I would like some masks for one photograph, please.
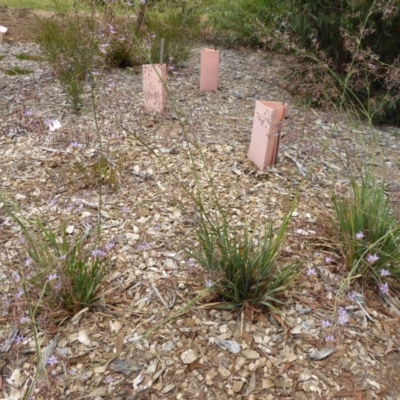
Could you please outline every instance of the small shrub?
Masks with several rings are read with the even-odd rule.
[[[325,72],[335,77],[334,84],[338,89],[339,95],[329,99],[335,104],[347,109],[349,105],[370,122],[393,124],[399,125],[400,95],[399,77],[400,73],[400,32],[398,28],[400,21],[400,3],[393,0],[376,1],[372,0],[362,1],[356,0],[346,1],[326,0],[319,2],[304,0],[290,2],[291,8],[286,19],[286,34],[290,35],[291,40],[304,56],[304,60],[325,64]],[[318,74],[313,74],[313,68],[309,66],[296,85],[301,89],[305,77],[310,82],[309,93],[317,92],[320,96],[324,91],[316,91],[312,83],[318,84],[319,80]],[[307,55],[304,50],[311,52],[312,56]]]
[[[335,218],[332,222],[338,233],[343,250],[343,254],[346,264],[350,271],[350,279],[359,279],[380,288],[389,281],[396,287],[400,287],[398,279],[400,275],[400,227],[392,214],[391,205],[384,192],[384,182],[378,184],[370,170],[364,170],[359,183],[353,176],[351,180],[351,191],[348,198],[340,198],[334,195],[332,200],[335,212]]]
[[[72,179],[71,184],[77,183],[85,188],[92,187],[96,187],[101,180],[101,184],[107,185],[114,190],[118,190],[120,179],[121,170],[123,169],[123,164],[121,160],[114,162],[104,155],[101,159],[86,163],[82,161],[78,161],[72,166],[70,175]]]
[[[59,79],[70,99],[75,110],[78,111],[82,108],[82,96],[84,92],[84,84],[86,79],[92,71],[100,64],[99,60],[98,39],[95,33],[95,22],[88,17],[82,16],[76,14],[73,16],[65,16],[61,19],[50,19],[46,18],[40,19],[40,33],[37,38],[38,43],[39,43],[46,58],[51,64],[56,75]]]
[[[70,314],[74,314],[86,307],[91,306],[96,302],[103,278],[108,271],[108,264],[109,254],[115,243],[109,243],[102,249],[96,248],[90,240],[91,235],[89,231],[70,239],[65,225],[58,229],[51,228],[48,224],[38,220],[33,222],[25,219],[12,205],[3,207],[7,213],[21,230],[29,257],[25,263],[24,267],[20,268],[15,275],[15,281],[21,284],[28,303],[32,305],[35,317],[49,318],[53,321],[59,321]]]
[[[152,63],[159,63],[160,59],[160,51],[161,39],[165,40],[164,62],[173,61],[174,65],[178,65],[189,58],[190,52],[200,31],[201,7],[201,3],[194,1],[173,1],[163,0],[147,8],[144,17],[144,23],[145,27],[144,31],[138,33],[141,38],[145,32],[143,40],[144,46],[148,48]]]
[[[236,227],[231,227],[224,216],[220,224],[215,224],[203,218],[197,233],[201,251],[191,253],[209,275],[210,279],[206,281],[206,286],[209,286],[220,302],[218,306],[222,308],[229,309],[242,306],[246,303],[253,305],[262,305],[273,310],[279,305],[283,304],[280,298],[292,280],[297,276],[299,265],[295,263],[283,267],[279,266],[278,258],[281,252],[290,217],[286,217],[275,236],[272,224],[265,228],[257,241],[254,235],[249,232],[248,225],[242,228]]]

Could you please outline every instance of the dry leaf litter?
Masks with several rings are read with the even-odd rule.
[[[340,284],[340,263],[323,237],[332,191],[345,193],[348,187],[347,169],[357,170],[367,158],[386,181],[388,194],[398,202],[400,146],[394,132],[372,129],[324,111],[304,109],[280,87],[290,59],[270,54],[221,49],[219,91],[212,93],[199,93],[200,48],[194,49],[191,59],[168,77],[168,88],[183,113],[185,133],[170,101],[164,116],[143,111],[142,77],[138,69],[114,70],[97,77],[95,95],[100,130],[114,185],[103,184],[103,236],[117,243],[103,304],[90,311],[86,309],[52,332],[39,332],[43,359],[55,355],[60,362],[48,368],[36,384],[37,398],[56,399],[296,399],[352,399],[366,392],[369,398],[400,399],[399,361],[399,305],[395,298],[388,305],[369,292],[363,307],[343,295],[336,299]],[[50,222],[68,218],[70,233],[82,231],[95,224],[99,198],[94,176],[88,172],[99,154],[89,88],[85,96],[85,109],[81,115],[71,114],[66,95],[46,62],[17,59],[17,54],[41,55],[37,45],[19,40],[0,45],[0,150],[1,192],[12,198],[31,219],[44,215]],[[272,219],[276,227],[290,207],[300,185],[299,203],[293,215],[283,261],[302,260],[304,268],[316,268],[314,280],[304,274],[286,296],[281,315],[254,310],[231,312],[203,308],[204,303],[190,305],[203,282],[200,267],[189,260],[185,248],[194,243],[196,210],[192,202],[171,176],[173,172],[187,189],[194,192],[195,184],[187,147],[192,149],[206,207],[215,191],[220,202],[238,223],[247,221],[257,229]],[[0,342],[1,397],[5,399],[22,399],[33,378],[36,366],[35,347],[31,331],[17,324],[11,308],[2,307]],[[285,100],[288,104],[278,165],[261,172],[247,158],[255,100]],[[0,211],[1,240],[0,259],[3,304],[16,300],[8,269],[21,252],[20,234],[4,212]],[[336,325],[333,315],[335,305],[347,308],[351,320],[345,326],[336,326],[334,343],[326,343],[323,338],[331,332],[320,324],[327,319]],[[29,74],[10,76],[3,71],[17,66],[33,71]],[[43,121],[57,118],[63,127],[51,133]],[[129,131],[151,147],[163,161],[162,165]],[[17,335],[24,337],[23,343],[15,344]],[[209,184],[208,170],[214,181],[214,188]],[[80,146],[72,150],[70,143],[76,141]],[[200,146],[204,159],[193,144]],[[326,256],[334,257],[331,263],[326,262]]]

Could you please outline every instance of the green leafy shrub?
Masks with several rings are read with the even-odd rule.
[[[279,305],[283,304],[280,298],[291,282],[298,274],[299,267],[297,263],[281,267],[278,260],[283,245],[288,224],[289,216],[285,218],[275,235],[272,224],[265,228],[259,238],[250,233],[247,225],[242,228],[229,225],[225,216],[213,223],[203,217],[196,234],[202,250],[193,252],[193,256],[207,272],[211,278],[206,283],[219,300],[218,307],[229,309],[242,306],[246,303],[253,305],[262,305],[273,310]]]
[[[144,47],[148,49],[152,63],[159,63],[160,59],[160,51],[161,39],[165,40],[164,51],[164,62],[169,60],[177,65],[188,59],[191,50],[200,32],[201,8],[201,2],[184,0],[164,0],[153,4],[147,8],[144,17],[144,26],[139,35],[143,40]]]
[[[332,221],[334,227],[338,234],[346,264],[350,271],[349,279],[359,279],[370,284],[381,287],[389,281],[396,287],[400,287],[400,239],[400,227],[392,213],[391,204],[385,195],[383,182],[378,184],[370,170],[364,170],[359,183],[353,176],[350,183],[351,187],[349,197],[341,198],[335,195],[332,200],[335,212],[335,217]]]
[[[290,2],[291,11],[287,15],[287,31],[291,36],[291,40],[297,44],[297,48],[312,52],[313,56],[305,55],[306,59],[315,61],[315,56],[326,65],[326,72],[334,76],[334,83],[338,88],[339,95],[330,99],[341,107],[351,105],[372,122],[400,124],[400,29],[400,4],[392,0],[378,1],[373,0],[363,1],[358,0],[344,1],[324,0],[318,1],[298,0]],[[318,74],[313,76],[308,69],[299,81],[299,86],[303,85],[305,76],[309,78],[309,94],[316,91],[312,83],[317,84],[319,78]]]
[[[204,21],[205,25],[211,28],[214,40],[221,41],[221,40],[231,44],[242,44],[259,45],[264,42],[265,30],[266,28],[274,30],[280,23],[287,7],[287,2],[275,0],[218,0],[210,4],[207,8],[206,20]]]

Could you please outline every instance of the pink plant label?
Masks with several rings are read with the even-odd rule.
[[[287,105],[280,102],[264,101],[256,101],[251,141],[248,154],[249,159],[257,165],[261,169],[263,169],[274,164],[277,156],[279,141],[279,137]]]
[[[167,69],[165,64],[155,64],[153,65],[149,64],[142,66],[143,76],[143,85],[144,93],[145,109],[148,111],[164,112],[166,103],[166,94],[165,85],[167,78]]]
[[[200,91],[216,91],[218,86],[218,81],[219,59],[219,51],[204,48],[201,52],[201,61],[200,84]]]

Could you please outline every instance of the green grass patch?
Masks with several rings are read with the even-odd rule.
[[[21,75],[26,75],[32,73],[33,71],[31,70],[18,67],[13,67],[15,68],[4,70],[3,72],[8,75],[12,76]]]
[[[43,61],[43,58],[39,56],[32,55],[24,53],[19,53],[21,54],[16,55],[16,59],[17,58],[20,60],[40,61]]]
[[[11,8],[26,8],[39,10],[52,11],[56,12],[61,11],[63,8],[65,11],[72,10],[73,6],[73,0],[0,0],[0,6],[7,6]]]

